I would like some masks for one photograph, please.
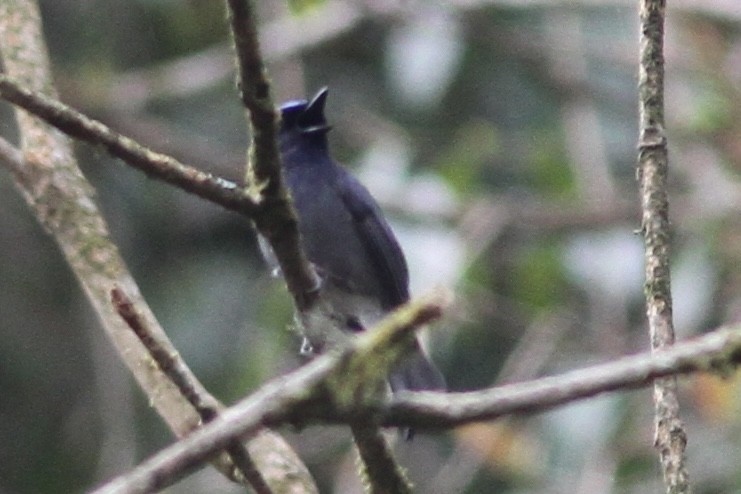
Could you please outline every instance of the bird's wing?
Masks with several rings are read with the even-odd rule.
[[[409,281],[408,269],[403,252],[390,227],[386,221],[379,207],[366,188],[346,171],[341,169],[338,179],[341,198],[353,218],[353,223],[372,263],[376,270],[382,291],[382,306],[388,310],[408,301],[409,297],[408,285]]]

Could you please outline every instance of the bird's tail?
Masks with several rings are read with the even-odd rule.
[[[391,389],[395,392],[401,390],[446,390],[446,384],[443,375],[433,362],[419,349],[405,359],[398,365],[389,378],[389,382]]]
[[[432,390],[443,391],[447,389],[443,375],[433,362],[427,357],[421,347],[417,344],[417,349],[400,363],[392,373],[389,378],[389,384],[393,392],[404,390],[418,391],[427,390]],[[399,431],[403,438],[408,441],[413,438],[415,431],[411,428],[401,428]]]

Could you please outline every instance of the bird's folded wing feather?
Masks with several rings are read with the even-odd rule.
[[[408,285],[409,281],[408,270],[403,252],[390,227],[384,218],[378,205],[364,186],[348,173],[341,173],[338,179],[341,198],[352,216],[354,225],[371,260],[377,271],[383,292],[382,297],[382,305],[387,309],[391,309],[408,301],[409,297]]]

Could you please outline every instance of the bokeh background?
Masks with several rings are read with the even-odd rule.
[[[427,331],[427,342],[453,390],[467,390],[557,373],[648,348],[642,296],[642,253],[636,180],[638,23],[636,2],[620,0],[534,0],[366,1],[296,0],[260,2],[261,33],[277,100],[301,98],[329,85],[328,118],[335,127],[330,136],[333,153],[360,177],[386,210],[408,255],[415,294],[440,284],[454,290],[457,301],[444,320]],[[173,440],[119,361],[53,241],[43,232],[14,188],[10,173],[0,173],[0,494],[81,492],[129,468]],[[155,312],[193,370],[220,399],[232,403],[270,378],[300,365],[289,297],[258,257],[253,233],[247,220],[141,175],[95,148],[79,144],[78,155],[121,250]],[[56,78],[63,100],[156,149],[235,181],[242,177],[248,132],[236,93],[223,4],[210,0],[44,0],[40,2]],[[670,0],[667,21],[667,120],[670,147],[674,306],[678,336],[687,338],[741,317],[741,4],[736,0]],[[657,456],[652,447],[652,403],[649,389],[604,396],[552,411],[421,436],[397,449],[420,493],[662,493]],[[741,492],[741,427],[738,377],[695,376],[681,379],[682,416],[687,425],[689,470],[698,494]],[[311,427],[303,431],[283,430],[315,475],[322,492],[359,492],[348,432],[341,427]],[[165,492],[242,493],[208,468]],[[15,134],[10,108],[0,107],[0,129],[7,138]]]

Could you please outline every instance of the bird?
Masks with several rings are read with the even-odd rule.
[[[308,259],[314,266],[321,280],[320,308],[302,328],[304,339],[301,353],[312,354],[345,344],[358,333],[370,328],[387,314],[410,300],[408,267],[403,251],[381,209],[369,192],[347,169],[331,157],[327,135],[331,129],[324,115],[328,90],[325,86],[310,100],[291,100],[281,105],[278,140],[283,176],[295,208],[302,245]],[[403,390],[446,390],[446,384],[442,374],[415,339],[413,350],[391,372],[388,382],[392,392]],[[271,257],[263,239],[261,246],[267,258]],[[414,432],[410,430],[404,433],[409,439]]]

